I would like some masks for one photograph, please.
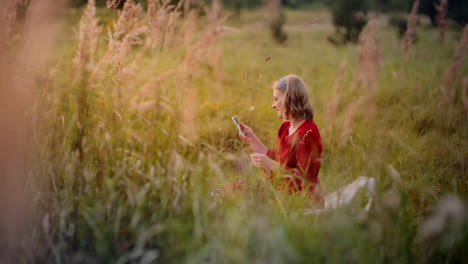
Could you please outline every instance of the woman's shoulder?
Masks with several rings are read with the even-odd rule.
[[[314,129],[318,131],[318,127],[317,127],[316,123],[310,120],[306,120],[300,127],[298,130],[303,132],[311,129]]]
[[[320,134],[317,126],[315,122],[308,120],[304,122],[303,125],[298,128],[298,131],[297,131],[300,137],[306,137],[309,135],[310,135],[314,137],[320,137]]]
[[[281,125],[279,129],[280,130],[289,129],[290,125],[290,122],[288,121],[284,121]]]

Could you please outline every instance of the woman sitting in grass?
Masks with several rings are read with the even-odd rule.
[[[275,82],[273,86],[273,102],[272,107],[277,111],[278,117],[284,120],[278,131],[278,137],[276,145],[273,150],[268,149],[257,137],[251,128],[241,123],[240,124],[245,136],[239,133],[239,136],[251,146],[254,151],[251,157],[254,166],[264,169],[272,176],[276,172],[280,172],[281,177],[280,189],[287,187],[291,193],[292,192],[307,190],[310,197],[322,207],[323,201],[322,191],[319,182],[318,175],[321,163],[322,146],[321,137],[317,126],[313,121],[314,113],[314,109],[309,98],[308,87],[302,79],[295,75],[288,75]]]

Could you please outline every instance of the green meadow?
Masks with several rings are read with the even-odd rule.
[[[96,36],[96,49],[80,32],[80,19],[85,9],[70,9],[58,34],[58,45],[51,57],[51,66],[56,65],[54,73],[41,87],[35,126],[38,141],[29,170],[33,181],[28,182],[27,192],[33,202],[35,224],[31,228],[34,249],[23,254],[25,261],[44,263],[422,263],[459,263],[468,259],[463,250],[468,244],[468,229],[466,223],[458,225],[452,214],[434,228],[437,235],[428,237],[421,229],[437,213],[437,202],[449,194],[466,200],[468,191],[468,115],[462,103],[462,80],[468,73],[466,55],[450,88],[457,91],[455,102],[449,102],[442,87],[464,33],[460,30],[449,28],[444,44],[440,43],[437,28],[418,26],[416,39],[405,56],[395,29],[384,23],[377,26],[380,51],[378,89],[372,102],[376,107],[374,112],[359,100],[370,92],[356,80],[359,65],[358,44],[335,47],[326,38],[335,32],[327,9],[286,10],[286,42],[280,46],[273,40],[264,14],[260,11],[242,10],[241,16],[209,22],[207,17],[177,18],[172,32],[163,24],[148,24],[145,10],[137,11],[119,26],[114,11],[97,9],[97,22],[101,30]],[[315,121],[320,129],[324,148],[319,178],[326,194],[354,181],[359,176],[375,177],[377,183],[375,196],[370,211],[364,211],[365,197],[341,208],[304,216],[303,210],[310,207],[303,194],[293,195],[276,190],[259,170],[254,168],[249,160],[250,148],[240,140],[231,117],[236,116],[245,124],[250,126],[264,143],[272,149],[281,122],[272,107],[272,83],[287,74],[297,74],[306,81],[315,110]],[[242,180],[252,185],[249,190],[221,197],[217,191],[223,184]],[[339,96],[335,115],[326,115],[329,105]],[[342,83],[339,95],[333,91],[341,75]],[[77,59],[79,49],[91,51]]]

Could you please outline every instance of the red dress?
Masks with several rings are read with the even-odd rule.
[[[266,155],[280,163],[282,167],[292,172],[288,177],[283,177],[279,186],[282,190],[286,185],[291,193],[307,189],[313,199],[317,202],[319,206],[323,206],[323,199],[321,189],[319,184],[318,175],[321,163],[322,145],[320,134],[316,125],[313,121],[306,120],[290,137],[289,134],[290,121],[283,122],[278,131],[278,139],[275,148],[267,151]],[[220,188],[220,194],[223,195],[228,191],[236,192],[249,187],[248,183],[240,182],[235,182],[226,184]]]
[[[292,177],[288,177],[282,178],[280,187],[287,186],[291,192],[302,191],[300,190],[308,189],[312,195],[319,203],[323,202],[318,176],[321,163],[322,143],[320,134],[316,124],[313,121],[307,120],[291,135],[289,135],[290,121],[283,122],[278,131],[278,139],[275,148],[267,151],[267,156],[277,161],[286,169],[292,172]]]

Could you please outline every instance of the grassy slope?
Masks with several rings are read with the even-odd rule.
[[[451,32],[444,47],[438,46],[436,30],[422,29],[408,61],[403,63],[399,42],[391,28],[379,29],[382,47],[380,89],[377,97],[378,113],[371,119],[362,108],[353,124],[355,128],[351,142],[343,143],[339,132],[348,105],[352,104],[361,90],[350,90],[357,62],[357,48],[353,45],[337,48],[327,43],[326,38],[331,32],[325,29],[288,32],[289,40],[285,46],[278,46],[270,40],[268,31],[264,29],[225,34],[222,38],[224,83],[214,82],[213,69],[206,67],[193,79],[199,94],[199,119],[200,139],[194,146],[185,146],[177,136],[176,116],[166,112],[134,113],[125,110],[121,121],[112,116],[115,101],[106,97],[106,87],[92,93],[90,123],[103,123],[105,128],[93,127],[91,134],[100,135],[88,139],[85,160],[80,162],[70,150],[74,130],[56,127],[50,138],[59,137],[59,147],[48,151],[51,163],[44,170],[55,171],[54,188],[45,196],[52,200],[46,207],[54,227],[49,235],[57,252],[42,250],[39,255],[45,260],[54,262],[60,259],[107,262],[135,260],[156,254],[165,262],[214,263],[355,262],[362,263],[411,262],[418,258],[420,245],[414,242],[418,226],[441,194],[453,192],[465,197],[467,193],[467,121],[458,104],[456,113],[449,117],[439,91],[443,74],[450,64],[457,34]],[[316,123],[323,128],[327,123],[322,114],[332,96],[332,89],[343,58],[348,61],[341,106],[338,113],[336,131],[322,131],[325,151],[320,178],[326,192],[353,181],[359,175],[376,177],[380,184],[374,209],[366,216],[353,207],[328,213],[320,217],[300,215],[306,205],[303,198],[272,192],[248,192],[240,196],[224,199],[221,203],[210,194],[223,183],[240,179],[268,188],[260,173],[248,167],[244,159],[250,150],[240,143],[230,117],[236,115],[253,129],[267,145],[273,146],[279,122],[271,108],[271,82],[289,73],[299,74],[309,84],[311,97],[316,109]],[[65,87],[70,78],[71,57],[76,46],[73,40],[64,40],[64,77],[59,78],[57,88]],[[59,101],[52,110],[55,117],[63,116],[73,124],[76,120],[76,107],[71,99]],[[296,16],[295,11],[287,11],[291,21],[301,26],[319,16],[320,21],[328,19],[323,11],[302,11]],[[228,25],[245,27],[260,17],[257,13],[249,13],[240,21],[229,21]],[[390,163],[401,173],[402,185],[392,184],[387,167]],[[71,183],[78,170],[84,178],[82,191],[77,192]],[[174,105],[173,94],[167,92],[168,103]],[[466,73],[468,67],[465,63],[460,71]],[[265,64],[265,57],[272,55],[272,59]]]

